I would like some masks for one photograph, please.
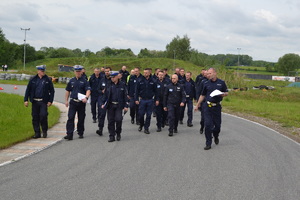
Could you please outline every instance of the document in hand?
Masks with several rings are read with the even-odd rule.
[[[79,93],[78,94],[78,99],[80,100],[84,100],[82,99],[86,98],[86,95]],[[90,103],[90,97],[87,102],[88,103]]]
[[[216,90],[213,91],[210,95],[210,97],[212,97],[224,94],[224,93],[216,89]]]

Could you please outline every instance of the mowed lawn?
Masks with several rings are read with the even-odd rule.
[[[6,148],[10,146],[19,142],[24,141],[30,138],[34,135],[32,124],[31,109],[31,103],[29,104],[30,106],[26,107],[24,105],[23,96],[12,94],[0,93],[0,149]],[[60,112],[58,108],[54,106],[50,106],[48,110],[49,115],[48,116],[49,127],[51,127],[57,123],[60,116]]]
[[[280,123],[285,127],[300,127],[300,111],[299,113],[300,107],[299,101],[300,97],[300,88],[286,87],[276,87],[276,90],[258,90],[238,91],[234,91],[230,92],[229,96],[225,98],[224,97],[223,106],[233,111],[244,113],[266,118],[276,121]]]

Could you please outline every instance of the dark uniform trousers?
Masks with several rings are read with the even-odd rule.
[[[221,105],[214,106],[210,107],[208,107],[207,103],[204,103],[203,107],[204,115],[205,133],[206,140],[206,144],[207,146],[211,146],[212,142],[212,136],[217,137],[218,137],[220,132],[221,126],[221,109],[222,109]]]
[[[163,107],[163,103],[161,101],[158,106],[155,106],[156,116],[157,122],[156,124],[158,128],[160,128],[164,127],[167,117],[167,113],[169,112],[165,111],[164,111]]]
[[[153,110],[154,100],[152,99],[144,100],[146,99],[141,99],[139,103],[139,118],[140,126],[144,126],[145,131],[146,130],[149,130],[151,118],[151,115]],[[146,120],[144,120],[144,116],[146,113]]]
[[[138,112],[139,110],[139,104],[138,106],[135,102],[134,97],[130,97],[130,103],[129,105],[130,109],[130,113],[131,119],[132,119],[136,118],[136,122],[139,122]]]
[[[86,104],[81,102],[76,102],[71,99],[69,104],[68,119],[66,126],[67,130],[67,135],[72,137],[73,135],[74,130],[75,126],[75,122],[74,122],[76,113],[76,111],[78,116],[77,129],[78,135],[83,135],[85,129],[84,126],[84,122],[86,114],[85,112],[86,106]]]
[[[184,106],[180,108],[180,116],[179,120],[181,120],[182,121],[184,117],[185,108],[186,106],[188,110],[187,111],[187,117],[188,115],[187,123],[190,124],[192,123],[193,119],[193,99],[191,99],[188,97],[187,96],[186,101]]]
[[[200,112],[201,118],[200,123],[201,129],[204,129],[205,124],[204,123],[204,109],[203,108],[205,101],[203,101],[202,103],[201,101],[201,106],[199,110]]]
[[[105,108],[100,107],[102,106],[101,101],[102,96],[101,94],[98,98],[98,125],[99,129],[103,129],[105,121],[106,113],[107,109]]]
[[[34,101],[33,99],[32,106],[32,122],[34,130],[36,135],[40,135],[41,133],[40,127],[42,127],[42,131],[43,133],[47,133],[48,127],[48,118],[47,103],[45,103],[41,101]]]
[[[180,104],[167,104],[168,115],[169,125],[169,132],[174,132],[172,131],[177,130],[179,117],[180,113]]]
[[[123,109],[117,104],[109,104],[108,108],[107,109],[108,127],[109,135],[110,138],[114,138],[116,136],[114,135],[120,136],[122,129],[122,119],[123,121],[122,113]]]
[[[96,120],[97,118],[97,106],[98,108],[98,113],[100,112],[100,108],[98,106],[98,95],[91,95],[91,101],[90,105],[91,103],[91,108],[92,116],[93,120]]]

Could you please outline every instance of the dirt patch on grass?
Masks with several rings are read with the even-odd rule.
[[[231,114],[236,116],[244,118],[258,123],[275,130],[281,134],[286,136],[290,138],[299,143],[300,143],[300,128],[290,127],[284,127],[279,123],[266,118],[254,116],[249,114],[237,112],[234,112],[230,110],[223,107],[222,110],[225,113]]]

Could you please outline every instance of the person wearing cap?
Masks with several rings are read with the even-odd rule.
[[[135,91],[135,103],[140,106],[139,107],[139,119],[140,125],[138,129],[138,131],[142,131],[142,130],[144,126],[144,133],[146,134],[150,134],[149,130],[151,118],[152,110],[153,112],[154,103],[154,101],[157,106],[159,104],[158,95],[157,97],[156,91],[157,89],[156,82],[151,76],[150,78],[151,72],[152,71],[148,68],[147,67],[144,71],[144,76],[139,80],[138,80]],[[145,113],[146,115],[146,121],[144,118]]]
[[[45,65],[41,65],[36,67],[38,71],[37,70],[37,75],[32,78],[29,82],[27,86],[24,98],[24,103],[25,107],[28,107],[28,97],[32,105],[32,123],[35,134],[34,134],[33,138],[36,139],[41,137],[41,128],[42,130],[43,138],[47,138],[48,124],[48,107],[52,106],[55,91],[51,80],[45,73],[46,67]]]
[[[94,70],[94,74],[91,75],[89,79],[89,83],[91,88],[91,108],[93,123],[96,123],[97,121],[97,116],[99,112],[99,107],[97,113],[98,98],[100,94],[99,93],[98,87],[100,83],[101,79],[100,73],[100,69],[99,68],[95,68]]]
[[[105,75],[105,77],[100,80],[98,87],[98,91],[99,95],[98,100],[98,130],[95,132],[100,136],[104,135],[103,134],[103,130],[105,121],[106,113],[106,108],[102,108],[102,100],[103,95],[108,87],[110,86],[111,82],[111,76],[110,78],[111,70],[112,70],[111,67],[105,67],[104,71]]]
[[[208,80],[204,84],[202,92],[200,96],[197,104],[195,108],[195,111],[203,106],[204,117],[206,144],[203,150],[207,150],[211,149],[212,141],[212,137],[214,137],[214,141],[217,146],[219,143],[219,135],[221,128],[221,109],[222,111],[221,102],[223,97],[228,95],[228,90],[225,82],[217,77],[217,72],[215,68],[210,68],[207,72],[207,76]],[[223,93],[219,95],[214,96],[210,96],[213,91],[218,90]],[[201,103],[205,101],[202,106]]]
[[[67,134],[64,138],[64,139],[71,140],[73,139],[73,134],[75,126],[74,122],[76,113],[78,117],[77,130],[80,139],[84,138],[83,137],[84,131],[85,130],[84,126],[84,122],[86,114],[85,112],[86,108],[86,104],[88,99],[89,98],[91,89],[88,81],[83,77],[82,76],[82,66],[78,65],[74,65],[74,71],[75,77],[71,78],[69,82],[66,87],[65,99],[65,103],[66,107],[69,107],[67,125],[66,123]],[[83,98],[79,98],[79,93],[86,96]]]
[[[122,113],[124,110],[124,116],[128,109],[128,105],[127,88],[124,82],[120,80],[118,76],[119,72],[115,72],[110,75],[111,79],[111,83],[109,87],[107,87],[102,99],[102,109],[106,108],[107,112],[108,124],[109,139],[108,142],[114,142],[115,140],[120,141],[121,139],[122,124],[123,118]]]

